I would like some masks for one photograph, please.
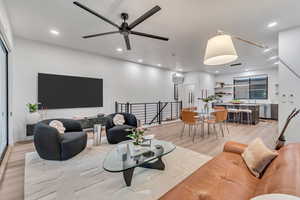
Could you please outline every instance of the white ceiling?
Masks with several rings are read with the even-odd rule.
[[[131,35],[132,51],[115,52],[117,47],[126,48],[122,36],[118,34],[99,37],[91,39],[82,39],[80,36],[116,30],[112,26],[73,5],[71,0],[6,0],[6,3],[15,35],[30,39],[63,46],[135,62],[142,58],[145,64],[154,65],[161,63],[163,67],[171,69],[181,68],[185,71],[206,71],[213,72],[217,70],[221,73],[261,68],[274,67],[273,62],[267,61],[267,55],[263,54],[261,49],[244,44],[238,41],[234,41],[240,58],[237,62],[242,62],[244,66],[235,68],[203,66],[203,58],[207,40],[216,34],[216,30],[220,29],[251,40],[263,42],[269,46],[276,47],[278,32],[282,30],[300,25],[300,0],[173,0],[80,0],[80,2],[93,9],[118,24],[121,24],[120,12],[129,12],[129,23],[156,5],[160,6],[162,10],[135,28],[136,31],[144,32],[169,37],[168,42]],[[50,34],[49,30],[53,28],[59,30],[61,34],[57,38]],[[267,28],[268,22],[277,21],[279,26]]]

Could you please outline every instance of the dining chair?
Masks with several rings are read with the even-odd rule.
[[[227,109],[225,107],[221,106],[214,106],[213,109],[216,110],[222,110]]]
[[[228,115],[228,110],[226,109],[222,109],[224,110],[217,110],[214,112],[212,112],[212,115],[215,117],[211,119],[204,120],[205,123],[207,123],[208,129],[208,135],[210,131],[209,130],[211,125],[213,126],[215,134],[218,139],[218,134],[217,132],[216,125],[219,125],[219,129],[220,129],[223,136],[224,138],[224,129],[223,125],[225,126],[229,134],[229,130],[226,124],[226,122]]]
[[[182,111],[197,111],[197,107],[185,107],[187,108],[182,108]]]
[[[192,111],[182,110],[181,115],[181,119],[183,123],[183,126],[180,137],[182,138],[186,125],[188,125],[189,129],[189,136],[191,135],[191,131],[194,131],[193,136],[193,142],[194,142],[196,134],[196,131],[198,126],[201,122],[197,112]]]

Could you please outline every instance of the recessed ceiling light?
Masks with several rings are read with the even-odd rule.
[[[266,53],[271,51],[273,49],[269,48],[267,48],[262,52]]]
[[[275,62],[274,65],[279,65],[279,62]]]
[[[121,52],[124,50],[121,48],[117,48],[116,51]]]
[[[269,60],[273,60],[277,58],[277,56],[273,56],[269,58]]]
[[[157,64],[157,66],[161,67],[162,65],[161,64]]]
[[[276,22],[272,22],[268,24],[268,28],[271,28],[277,26],[279,24]]]
[[[249,71],[249,69],[245,69],[245,71]]]
[[[183,69],[179,68],[178,71],[183,71]]]
[[[58,36],[60,33],[58,30],[52,29],[51,28],[50,33],[53,35]]]
[[[219,73],[219,71],[215,71],[215,73]]]
[[[138,62],[141,63],[143,62],[143,59],[138,59]]]

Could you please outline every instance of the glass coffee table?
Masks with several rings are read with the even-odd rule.
[[[177,147],[170,142],[159,140],[153,139],[151,142],[151,147],[145,147],[150,149],[151,151],[141,155],[133,157],[127,152],[121,151],[119,147],[116,147],[107,154],[103,164],[103,167],[106,171],[114,173],[123,173],[124,180],[127,186],[130,186],[131,184],[133,174],[136,167],[149,168],[147,169],[165,170],[165,165],[162,159],[163,156],[173,151]],[[127,144],[132,143],[132,141],[127,141],[120,144],[127,146]]]

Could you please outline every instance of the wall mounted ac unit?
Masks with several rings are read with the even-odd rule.
[[[184,75],[179,73],[175,73],[172,75],[172,79],[173,83],[177,85],[178,84],[183,84],[184,80]]]

